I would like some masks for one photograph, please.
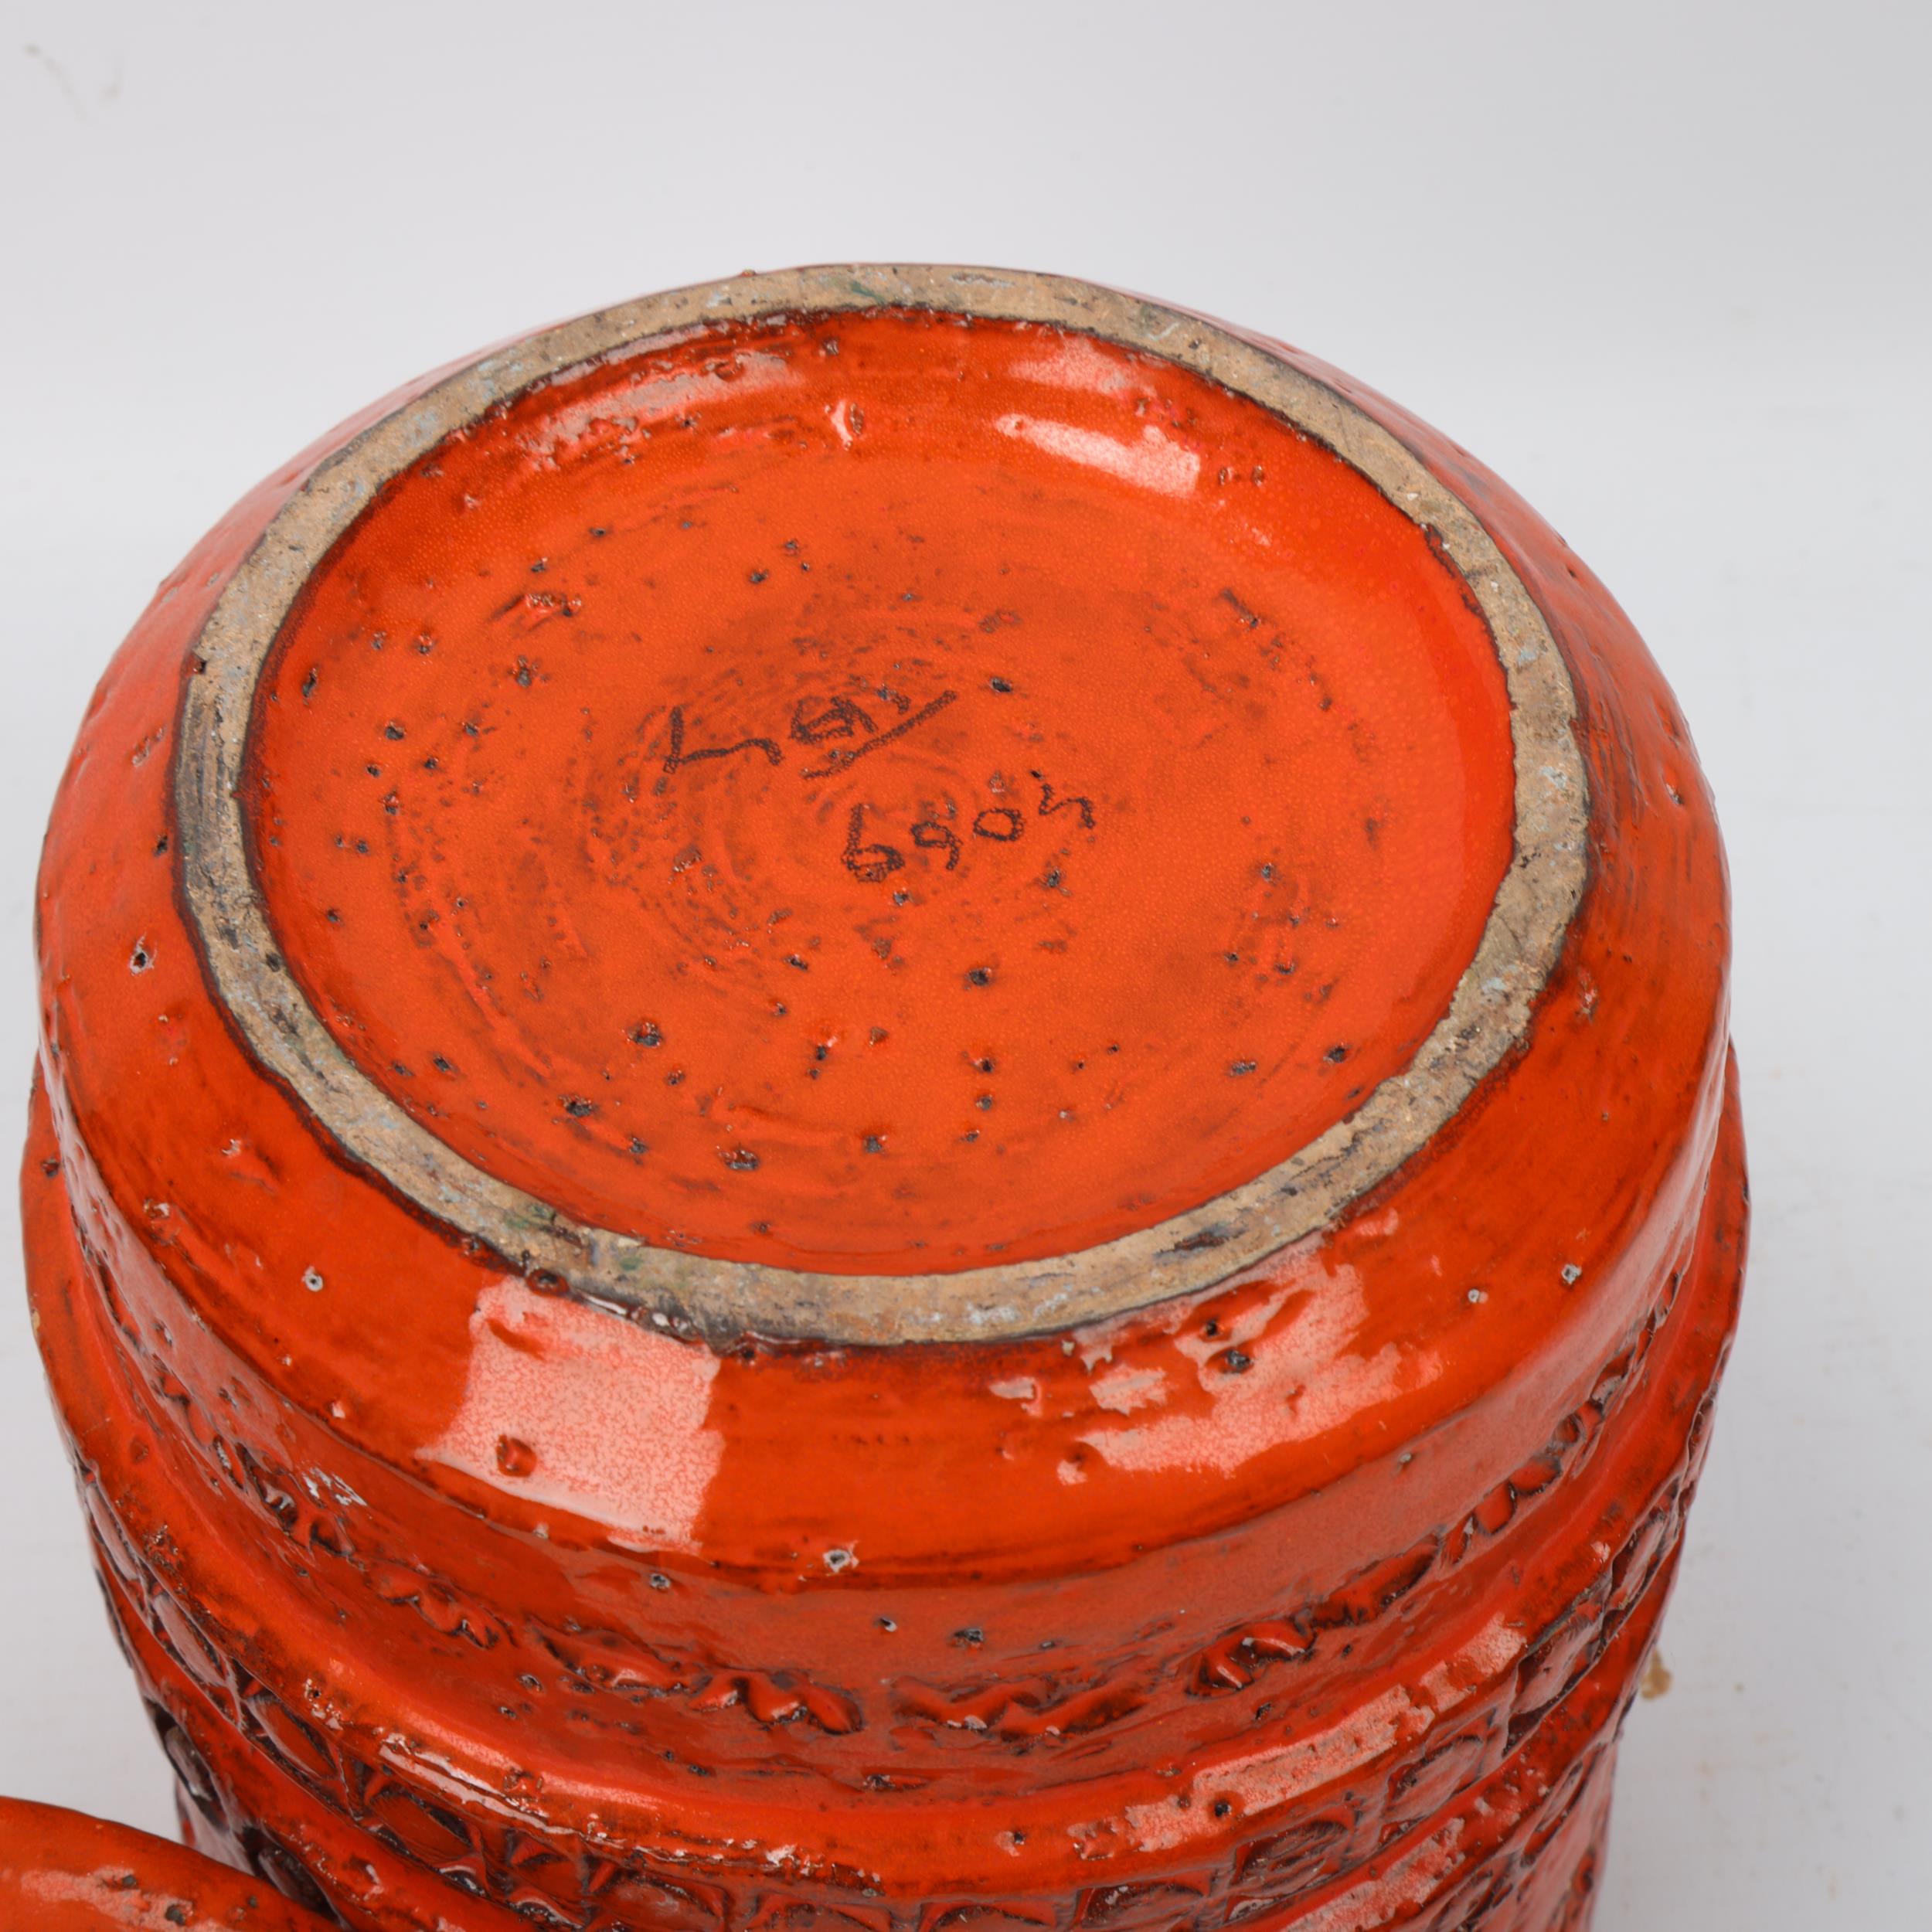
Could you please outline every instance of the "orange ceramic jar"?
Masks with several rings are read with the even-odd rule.
[[[325,1932],[326,1921],[291,1904],[268,1887],[160,1839],[64,1810],[0,1798],[0,1932]]]
[[[1660,1614],[1740,1287],[1745,1192],[1727,1048],[1726,880],[1710,802],[1672,697],[1621,612],[1549,529],[1474,461],[1390,404],[1281,345],[1089,284],[977,270],[846,268],[737,278],[572,322],[416,385],[330,437],[251,494],[164,586],[104,680],[57,802],[42,877],[43,1050],[25,1181],[34,1305],[115,1617],[178,1773],[192,1842],[281,1879],[361,1928],[1251,1928],[1581,1925],[1589,1913],[1617,1724]]]

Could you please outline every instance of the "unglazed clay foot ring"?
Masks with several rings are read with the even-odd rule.
[[[177,782],[185,900],[219,997],[254,1053],[348,1153],[431,1216],[497,1251],[525,1274],[553,1275],[578,1291],[719,1338],[743,1332],[872,1343],[997,1338],[1104,1318],[1210,1285],[1321,1227],[1423,1147],[1522,1036],[1583,889],[1589,788],[1574,737],[1572,683],[1542,614],[1476,516],[1390,433],[1344,396],[1258,344],[1193,315],[1078,281],[1043,275],[911,267],[818,269],[758,276],[655,296],[557,327],[461,369],[325,460],[273,522],[224,591],[202,632],[182,715]],[[1449,1005],[1411,1060],[1305,1146],[1216,1199],[1076,1251],[945,1273],[826,1272],[681,1252],[572,1216],[465,1158],[368,1077],[336,1041],[284,964],[247,852],[246,768],[263,667],[312,570],[396,477],[515,396],[599,361],[631,356],[707,326],[884,308],[1022,321],[1083,333],[1192,370],[1275,414],[1342,457],[1416,526],[1460,577],[1488,628],[1507,686],[1515,766],[1513,858]]]

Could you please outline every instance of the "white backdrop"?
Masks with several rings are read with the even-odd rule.
[[[1716,789],[1735,874],[1736,1016],[1757,1209],[1748,1304],[1663,1651],[1675,1684],[1631,1720],[1600,1932],[1879,1932],[1926,1924],[1920,1868],[1932,1835],[1932,1226],[1925,988],[1932,878],[1932,548],[1926,539],[1932,224],[1923,95],[1932,32],[1912,4],[814,4],[210,5],[0,2],[0,347],[9,372],[0,439],[0,1066],[24,1092],[32,1046],[30,913],[39,828],[90,686],[157,580],[243,488],[347,412],[420,369],[545,320],[740,268],[842,259],[928,259],[1047,268],[1139,288],[1288,337],[1393,395],[1475,451],[1533,501],[1613,587],[1675,682]],[[28,1329],[12,1229],[0,1231],[0,1788],[169,1828],[164,1770],[103,1621]]]

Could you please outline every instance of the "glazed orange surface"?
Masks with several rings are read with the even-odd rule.
[[[246,498],[158,590],[90,709],[50,827],[37,910],[43,1033],[23,1191],[35,1320],[108,1600],[177,1777],[191,1838],[365,1931],[1021,1925],[1149,1932],[1347,1923],[1577,1930],[1587,1911],[1617,1721],[1668,1589],[1738,1300],[1747,1199],[1727,1044],[1725,871],[1710,801],[1670,693],[1610,594],[1519,498],[1425,425],[1292,350],[1262,347],[1395,436],[1492,536],[1563,658],[1587,798],[1585,887],[1517,1044],[1420,1149],[1301,1241],[1124,1313],[968,1341],[882,1345],[632,1318],[396,1191],[252,1053],[189,911],[202,828],[184,807],[220,602],[369,426],[444,393],[425,381],[341,428]],[[259,704],[244,803],[277,948],[360,1064],[454,1146],[573,1208],[727,1252],[921,1268],[1127,1226],[1270,1159],[1403,1058],[1442,1005],[1508,859],[1508,719],[1490,643],[1417,530],[1321,447],[1207,385],[1079,333],[876,315],[665,338],[529,395],[417,464],[318,566]],[[464,371],[464,394],[529,379],[521,349]],[[1085,1114],[1060,1096],[1098,1070],[1111,1084]]]
[[[1512,772],[1505,688],[1486,625],[1417,528],[1328,449],[1255,406],[1168,363],[1057,331],[889,312],[702,334],[532,392],[419,462],[377,501],[311,579],[263,679],[251,754],[253,859],[282,950],[325,1022],[363,1070],[453,1148],[581,1219],[724,1257],[844,1270],[944,1270],[1080,1249],[1202,1203],[1302,1148],[1410,1060],[1471,958],[1511,852]]]

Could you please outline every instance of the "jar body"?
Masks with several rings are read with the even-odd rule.
[[[24,1182],[38,1328],[116,1620],[181,1781],[192,1842],[316,1898],[354,1926],[859,1927],[1583,1924],[1602,1837],[1616,1731],[1662,1611],[1737,1304],[1746,1194],[1726,1025],[1725,882],[1709,804],[1670,696],[1621,612],[1530,511],[1434,433],[1304,357],[1257,347],[1392,435],[1493,539],[1563,657],[1589,801],[1583,882],[1520,1039],[1422,1148],[1308,1233],[1142,1306],[940,1341],[716,1332],[646,1319],[438,1219],[324,1131],[235,1019],[183,883],[182,747],[213,614],[271,523],[359,434],[342,432],[247,499],[164,589],[103,683],[58,804],[43,878],[43,1055]]]

